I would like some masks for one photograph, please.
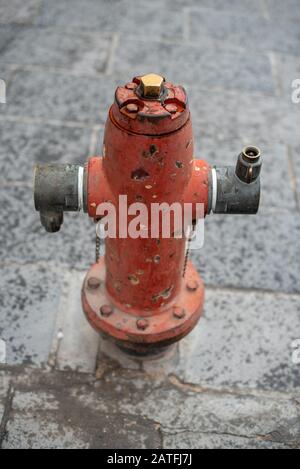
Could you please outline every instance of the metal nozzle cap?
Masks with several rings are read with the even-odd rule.
[[[163,92],[164,88],[164,84],[165,78],[157,74],[151,73],[152,74],[148,74],[141,77],[140,88],[141,95],[145,98],[152,99],[159,98]]]
[[[261,153],[259,148],[255,146],[246,146],[243,150],[238,157],[236,168],[236,176],[243,182],[249,184],[255,181],[259,177],[261,169],[262,164],[261,159]]]

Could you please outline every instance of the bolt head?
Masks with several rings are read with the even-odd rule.
[[[126,87],[126,89],[130,90],[134,90],[137,86],[137,84],[132,82],[128,82],[130,83],[127,83],[125,87]]]
[[[127,105],[126,108],[129,113],[137,113],[139,108],[138,109],[138,105],[134,103],[131,103]]]
[[[185,312],[184,308],[178,307],[174,307],[173,310],[173,316],[177,319],[181,319],[185,317]]]
[[[88,280],[88,287],[93,290],[97,289],[99,288],[101,284],[101,280],[95,277],[90,277]]]
[[[113,312],[114,311],[112,306],[108,305],[103,305],[102,307],[101,305],[100,311],[101,315],[105,317],[109,317]]]
[[[165,107],[166,110],[171,114],[175,114],[177,111],[178,110],[176,105],[174,104],[170,104],[172,103],[168,104]]]
[[[198,287],[199,289],[199,284],[197,280],[189,280],[186,285],[186,287],[189,292],[193,292],[197,291]]]
[[[136,325],[139,330],[143,330],[147,329],[149,325],[149,321],[146,319],[138,319],[136,323]]]
[[[159,98],[162,92],[163,88],[164,78],[161,76],[156,74],[150,73],[152,74],[148,74],[141,77],[141,87],[142,93],[145,98]]]

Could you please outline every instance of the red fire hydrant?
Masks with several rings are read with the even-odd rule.
[[[261,160],[259,148],[252,146],[246,148],[239,156],[236,166],[211,167],[204,161],[194,159],[192,124],[185,90],[166,81],[159,75],[152,74],[135,78],[124,86],[118,87],[106,124],[103,147],[103,156],[91,157],[84,168],[78,165],[53,165],[37,166],[35,172],[35,204],[46,230],[52,232],[58,231],[63,221],[63,211],[84,210],[97,222],[105,215],[98,209],[105,204],[113,204],[118,219],[124,216],[120,206],[120,196],[126,195],[128,206],[142,203],[148,208],[153,204],[193,204],[193,223],[210,213],[256,213],[259,205]],[[119,225],[115,237],[105,237],[105,257],[97,260],[88,273],[83,286],[82,295],[83,308],[88,320],[96,330],[111,337],[121,348],[141,354],[154,353],[183,337],[193,329],[200,317],[203,308],[204,294],[203,282],[191,262],[186,262],[186,236],[179,236],[173,231],[169,237],[163,237],[160,228],[158,236],[130,238]],[[123,225],[128,226],[133,217],[129,214]],[[203,212],[199,215],[196,204],[202,204]],[[149,225],[153,222],[150,216]]]

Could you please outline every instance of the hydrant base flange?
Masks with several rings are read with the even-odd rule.
[[[128,349],[143,354],[165,347],[179,340],[189,333],[196,325],[201,315],[204,301],[204,285],[198,273],[191,262],[188,263],[180,291],[172,303],[166,309],[160,308],[146,312],[131,311],[128,305],[123,307],[115,304],[108,294],[105,287],[105,281],[106,271],[103,257],[98,263],[92,266],[85,279],[82,292],[82,302],[84,311],[89,322],[97,332],[104,334],[112,339],[123,349]]]

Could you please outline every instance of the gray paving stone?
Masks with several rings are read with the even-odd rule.
[[[124,35],[116,52],[114,62],[114,71],[124,77],[130,75],[138,75],[145,72],[152,71],[160,72],[171,81],[184,84],[194,84],[203,88],[219,88],[266,92],[273,93],[274,87],[270,61],[268,56],[254,53],[250,51],[246,54],[230,47],[220,47],[210,40],[201,42],[197,46],[183,45],[174,43],[154,42],[151,46],[152,53],[145,55],[144,51],[147,46],[147,42],[127,39]]]
[[[127,27],[126,33],[138,36],[144,36],[145,32],[152,32],[164,37],[171,37],[174,33],[174,20],[177,24],[177,15],[173,14],[179,12],[185,7],[203,7],[224,11],[231,10],[249,14],[262,15],[261,2],[258,0],[241,2],[228,0],[224,1],[216,0],[211,1],[207,0],[186,0],[183,2],[179,0],[166,0],[163,5],[159,0],[152,0],[150,4],[145,0],[139,0],[139,8],[134,10],[134,7],[130,1],[126,0],[118,0],[113,3],[106,0],[99,1],[95,0],[91,0],[85,1],[84,5],[78,0],[52,0],[49,2],[45,3],[41,16],[38,21],[39,24],[61,26],[65,28],[83,28],[117,32],[124,29],[126,25],[131,26],[131,17],[143,19],[143,22],[137,20],[134,25],[134,29]],[[150,15],[143,17],[143,11],[148,10],[153,11]],[[152,25],[155,23],[162,25],[160,30]],[[166,16],[166,20],[163,24],[160,18]],[[148,19],[155,17],[155,21]]]
[[[150,447],[155,448],[160,447],[160,438],[155,424],[148,419],[123,415],[111,415],[100,412],[96,413],[91,410],[84,409],[80,404],[70,397],[68,391],[61,389],[60,393],[55,396],[50,392],[18,392],[14,402],[12,415],[7,426],[7,433],[3,443],[3,448],[7,449],[18,448],[30,448],[34,449],[41,448],[63,448],[125,449]]]
[[[5,364],[6,362],[6,341],[0,338],[0,364]]]
[[[26,71],[19,71],[15,76],[8,91],[6,109],[0,108],[0,114],[6,116],[6,115],[15,116],[19,119],[24,118],[51,120],[61,120],[65,121],[89,124],[97,124],[105,122],[109,107],[112,102],[117,82],[115,80],[106,76],[98,77],[81,77],[50,72]]]
[[[75,267],[81,269],[86,269],[90,264],[94,262],[95,242],[95,225],[86,214],[78,213],[73,213],[65,214],[65,219],[64,224],[60,232],[55,234],[46,233],[40,224],[39,214],[34,210],[32,190],[30,187],[12,187],[0,189],[1,199],[3,204],[2,214],[7,223],[0,225],[0,233],[2,241],[0,248],[0,258],[2,262],[14,262],[31,263],[43,261],[49,262],[55,265],[61,264],[65,266]]]
[[[182,382],[195,383],[203,387],[210,387],[219,388],[226,386],[233,388],[241,387],[287,391],[300,391],[300,366],[293,363],[292,356],[293,351],[292,344],[294,340],[300,338],[300,296],[285,295],[254,292],[207,289],[204,315],[192,333],[179,343],[178,364],[172,370]]]
[[[44,2],[40,17],[36,23],[43,25],[53,25],[61,27],[65,29],[80,29],[97,30],[98,32],[109,31],[115,32],[118,28],[120,22],[127,10],[127,2],[124,0],[116,0],[112,2],[109,0],[87,0],[83,2],[79,0],[53,0]]]
[[[299,84],[297,86],[297,90],[293,85],[294,80],[300,80],[300,57],[294,57],[290,55],[284,54],[280,54],[275,57],[279,83],[281,87],[283,95],[285,96],[288,102],[292,102],[292,95],[296,93],[296,98],[300,98],[300,93],[298,92]],[[294,107],[300,108],[300,103],[297,104],[293,104],[293,108]]]
[[[126,371],[126,375],[114,372],[106,378],[104,382],[100,382],[94,392],[84,392],[86,388],[79,388],[72,391],[72,396],[81,402],[85,409],[91,409],[95,412],[110,412],[114,415],[123,414],[141,416],[150,419],[158,424],[165,439],[167,435],[182,434],[188,433],[199,434],[213,434],[233,436],[237,438],[248,438],[253,441],[262,442],[262,448],[266,441],[279,445],[283,444],[298,447],[300,435],[299,418],[299,407],[298,402],[284,394],[272,393],[250,393],[240,394],[232,392],[225,393],[194,388],[190,384],[180,383],[177,387],[151,379],[143,380],[136,375]],[[212,447],[219,446],[217,440]]]
[[[14,23],[23,24],[30,23],[34,20],[37,15],[39,11],[40,5],[40,0],[26,0],[26,2],[19,0],[10,0],[9,2],[1,1],[0,8],[0,24]]]
[[[14,69],[13,68],[8,66],[9,65],[2,65],[2,62],[0,65],[0,79],[4,80],[6,84],[7,87],[10,79],[11,79],[12,75]]]
[[[69,449],[73,448],[82,449],[87,449],[88,445],[79,429],[73,428],[66,422],[64,424],[53,422],[48,414],[40,416],[33,415],[25,417],[21,415],[14,416],[13,419],[8,422],[6,435],[2,444],[2,449]]]
[[[7,184],[8,181],[32,181],[33,177],[33,169],[35,164],[39,163],[43,164],[53,162],[61,163],[62,162],[79,163],[83,164],[86,160],[89,154],[90,141],[92,133],[92,129],[88,128],[73,128],[61,126],[53,126],[42,124],[28,124],[8,121],[6,122],[1,122],[0,131],[0,158],[2,162],[2,171],[0,177],[0,184]]]
[[[59,403],[54,393],[50,391],[46,390],[40,390],[37,392],[30,390],[21,391],[17,389],[14,394],[13,405],[13,410],[19,412],[44,411],[54,411],[59,410]]]
[[[299,419],[299,402],[294,398],[284,393],[273,392],[249,391],[243,393],[232,390],[219,392],[180,382],[172,377],[168,380],[154,379],[146,376],[139,372],[121,371],[113,371],[102,380],[85,384],[79,382],[79,376],[76,385],[72,384],[75,376],[64,373],[41,373],[37,370],[18,377],[15,383],[16,389],[5,438],[3,442],[3,448],[58,448],[76,447],[99,448],[160,448],[163,444],[165,448],[230,447],[269,448],[299,447],[300,440]]]
[[[205,240],[203,249],[198,251],[192,251],[191,257],[207,284],[218,287],[228,287],[252,289],[263,289],[293,293],[300,293],[300,268],[298,260],[300,249],[300,240],[298,234],[300,227],[300,220],[293,212],[277,211],[267,213],[263,212],[255,216],[238,215],[234,216],[218,215],[212,215],[207,218],[205,226]]]
[[[163,447],[167,449],[179,449],[183,450],[198,449],[272,449],[285,449],[284,444],[268,442],[259,438],[237,437],[234,435],[220,435],[216,433],[212,434],[205,434],[189,432],[185,432],[173,435],[169,435],[165,437]]]
[[[65,274],[63,282],[64,286],[61,295],[57,316],[54,338],[52,345],[52,353],[50,358],[57,369],[64,370],[65,369],[88,373],[94,373],[96,369],[97,358],[99,346],[99,334],[93,330],[86,319],[82,309],[81,294],[83,281],[85,276],[83,272],[70,271]]]
[[[286,145],[280,143],[266,142],[259,137],[257,141],[251,141],[241,137],[240,139],[236,138],[234,140],[218,139],[217,135],[214,138],[203,136],[200,128],[197,125],[195,135],[195,155],[199,158],[205,159],[212,165],[235,165],[238,155],[246,145],[255,144],[259,146],[261,150],[263,159],[263,168],[261,174],[261,197],[260,210],[272,208],[278,208],[296,210],[296,201],[289,169],[288,152]]]
[[[218,41],[223,44],[227,44],[231,46],[245,47],[248,55],[250,51],[263,51],[270,50],[299,55],[300,38],[299,29],[297,23],[288,23],[277,18],[276,22],[265,19],[267,18],[248,15],[238,15],[234,10],[233,14],[216,11],[198,10],[192,10],[190,14],[190,39],[191,41],[200,43],[208,38]],[[276,29],[276,34],[273,33]]]
[[[293,104],[290,97],[277,97],[264,95],[257,93],[249,93],[245,92],[241,93],[228,91],[208,91],[196,86],[187,87],[194,126],[195,130],[198,127],[201,133],[214,139],[238,141],[242,138],[248,142],[253,142],[259,145],[261,141],[288,144],[299,143],[300,107]]]
[[[290,20],[297,22],[300,18],[300,11],[299,4],[298,0],[286,0],[283,2],[279,0],[266,0],[266,4],[268,9],[268,13],[271,17],[275,19],[282,18]]]
[[[191,389],[214,389],[218,391],[228,389],[244,389],[244,393],[251,389],[259,389],[288,392],[299,394],[300,386],[300,366],[293,361],[294,349],[294,342],[300,338],[300,296],[257,292],[250,292],[246,290],[215,289],[207,288],[203,315],[193,332],[181,341],[162,358],[131,359],[113,347],[108,340],[101,342],[101,349],[104,355],[99,355],[98,370],[106,369],[105,355],[116,361],[124,368],[132,370],[140,369],[153,376],[173,376],[172,382],[187,393],[188,387],[183,384],[188,382]]]
[[[1,25],[1,22],[0,25],[0,53],[2,53],[5,49],[5,48],[13,39],[15,35],[16,31],[16,29],[10,26],[6,25]]]
[[[10,380],[10,376],[9,372],[3,371],[0,370],[0,427],[2,426],[1,425],[5,408],[7,396],[8,395]],[[0,438],[1,440],[1,436],[0,434]]]
[[[135,2],[127,2],[125,15],[121,18],[116,30],[118,33],[122,33],[129,37],[135,38],[139,37],[143,38],[148,37],[151,44],[151,38],[158,40],[162,40],[166,39],[179,41],[183,39],[183,23],[182,12],[173,7],[171,8],[166,8],[159,2],[154,2],[140,1],[137,9]],[[138,55],[142,52],[136,46],[133,51]],[[145,43],[144,49],[144,53],[147,53],[148,48]]]
[[[261,0],[243,0],[242,2],[238,0],[185,0],[184,2],[181,0],[166,0],[165,3],[169,8],[173,7],[182,8],[192,8],[193,10],[198,9],[205,9],[215,11],[221,11],[227,13],[229,12],[246,13],[250,15],[262,16],[265,12],[264,5]],[[159,4],[161,0],[153,0]]]
[[[50,28],[29,28],[18,32],[15,37],[4,50],[1,57],[2,63],[9,63],[21,65],[40,66],[51,68],[65,69],[69,72],[77,72],[83,74],[103,73],[106,68],[110,46],[110,39],[99,34],[79,31],[74,32],[66,31],[61,32],[56,29]],[[31,48],[32,43],[35,43],[35,47]],[[30,47],[32,52],[27,54]]]
[[[7,349],[7,364],[14,364],[29,363],[40,364],[46,362],[49,354],[60,294],[60,280],[57,272],[47,267],[27,265],[25,266],[11,265],[2,267],[0,298],[1,311],[0,320],[0,337],[6,341]]]
[[[299,145],[295,146],[290,149],[291,153],[292,162],[294,174],[294,180],[296,187],[298,205],[299,207],[300,197],[300,142]]]

